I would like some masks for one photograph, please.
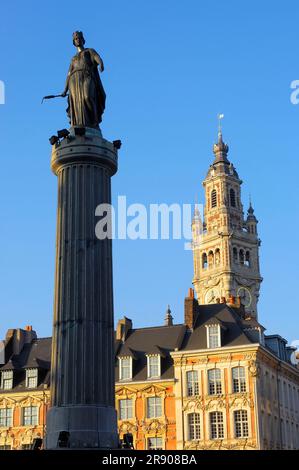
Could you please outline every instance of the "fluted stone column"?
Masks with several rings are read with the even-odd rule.
[[[51,407],[47,416],[46,449],[56,448],[60,431],[68,431],[70,435],[70,448],[116,448],[118,443],[116,412],[114,406],[114,335],[113,312],[112,251],[112,241],[108,239],[98,240],[95,234],[95,209],[100,203],[111,203],[111,177],[117,170],[117,152],[113,144],[102,138],[101,132],[87,127],[85,136],[75,135],[74,129],[70,129],[71,135],[59,144],[54,145],[52,151],[51,168],[58,178],[58,197],[55,288],[51,374]]]

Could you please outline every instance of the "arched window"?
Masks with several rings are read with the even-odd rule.
[[[208,256],[208,263],[209,267],[213,266],[214,264],[214,256],[213,251],[209,251]]]
[[[238,252],[236,247],[234,247],[233,250],[233,260],[236,264],[238,261]]]
[[[240,264],[244,265],[245,262],[244,251],[242,248],[239,253],[239,258]]]
[[[208,264],[207,258],[207,254],[205,253],[203,253],[202,256],[202,268],[205,269],[207,268]]]
[[[218,247],[215,251],[215,265],[220,265],[220,250]]]
[[[187,371],[186,375],[187,389],[187,396],[194,396],[199,395],[199,389],[198,372],[196,371]]]
[[[236,207],[236,198],[234,189],[231,188],[230,191],[230,204],[232,207]]]
[[[245,265],[248,267],[250,267],[250,252],[248,251],[246,251],[245,260]]]
[[[246,392],[246,380],[245,371],[244,367],[239,366],[241,367],[236,367],[232,368],[232,375],[233,389],[233,393],[237,393]]]
[[[209,395],[217,395],[222,393],[221,373],[220,369],[210,369],[208,372],[208,391]]]
[[[216,189],[213,189],[211,193],[211,206],[212,208],[217,207],[217,193]]]

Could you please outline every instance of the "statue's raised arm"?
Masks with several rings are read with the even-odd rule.
[[[73,43],[78,52],[72,59],[67,76],[65,88],[62,95],[65,96],[68,92],[68,104],[67,113],[69,117],[71,126],[98,128],[101,121],[105,106],[106,95],[102,85],[98,69],[98,65],[102,73],[104,70],[104,65],[101,56],[93,49],[84,47],[85,41],[82,31],[76,31],[73,35]]]

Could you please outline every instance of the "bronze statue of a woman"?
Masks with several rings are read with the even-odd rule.
[[[100,67],[100,71],[103,72],[104,66],[102,59],[94,49],[88,48],[84,49],[85,40],[81,31],[77,31],[73,33],[73,43],[79,52],[72,58],[67,77],[65,88],[62,96],[69,94],[68,99],[68,104],[67,113],[69,117],[71,126],[98,128],[99,124],[102,120],[102,115],[104,111],[106,96],[101,81],[98,70],[98,64]]]

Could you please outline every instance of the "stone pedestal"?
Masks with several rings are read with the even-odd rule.
[[[98,240],[95,234],[96,219],[95,214],[96,207],[102,203],[111,204],[111,177],[117,170],[117,152],[113,144],[102,138],[101,132],[93,129],[85,128],[85,135],[75,135],[74,129],[70,129],[70,136],[54,146],[52,150],[51,168],[58,178],[58,197],[55,288],[51,375],[51,407],[47,416],[46,449],[53,449],[57,447],[58,436],[61,431],[69,431],[69,447],[78,449],[83,448],[116,448],[118,444],[117,421],[114,405],[114,335],[113,312],[112,255],[112,241],[108,239]]]

